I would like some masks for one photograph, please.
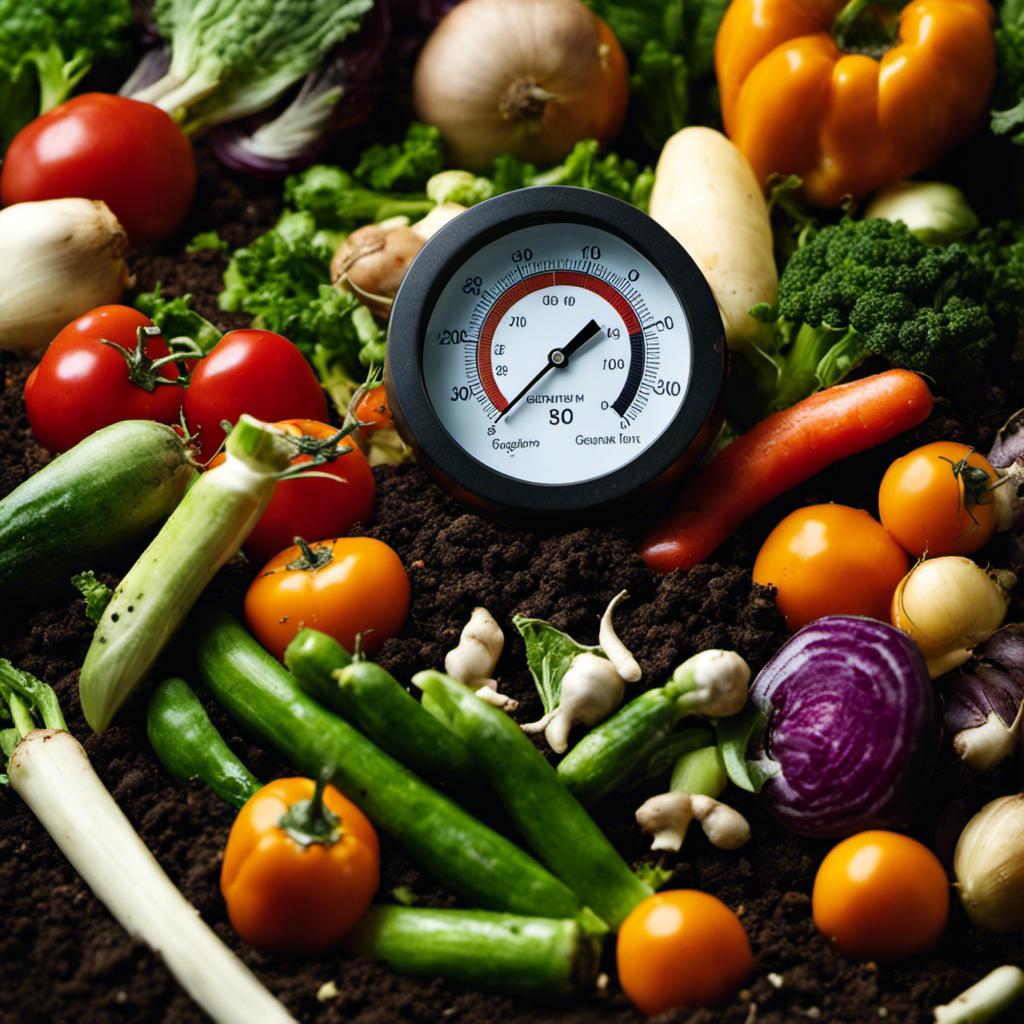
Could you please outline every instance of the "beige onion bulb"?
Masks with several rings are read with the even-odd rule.
[[[426,41],[413,72],[413,104],[418,119],[439,129],[451,163],[469,170],[484,170],[500,155],[507,153],[543,167],[559,163],[581,139],[596,139],[602,146],[612,139],[624,121],[628,97],[628,68],[624,53],[608,26],[580,0],[463,0],[443,17]]]
[[[0,348],[25,353],[43,350],[66,324],[97,306],[117,302],[131,278],[124,258],[128,248],[127,234],[104,202],[82,198],[62,198],[12,204],[0,212]]]
[[[989,638],[1003,623],[1009,606],[1009,591],[1017,580],[1011,571],[987,570],[965,556],[950,555],[921,560],[901,581],[894,594],[891,611],[892,624],[909,635],[924,655],[931,677],[936,678],[966,662],[973,648]]]
[[[985,805],[968,823],[961,834],[955,850],[953,864],[959,897],[969,918],[979,927],[992,932],[1018,931],[1024,927],[1024,793],[999,797]]]

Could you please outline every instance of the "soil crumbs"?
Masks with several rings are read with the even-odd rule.
[[[772,525],[793,508],[818,501],[845,502],[875,511],[874,488],[887,461],[921,442],[942,437],[966,441],[985,451],[999,425],[1024,401],[1019,359],[1011,359],[1009,376],[966,402],[942,403],[923,427],[873,452],[847,459],[770,505],[701,566],[660,577],[648,571],[634,551],[642,522],[553,533],[533,532],[482,518],[444,493],[414,464],[377,469],[378,505],[374,521],[356,530],[392,544],[409,570],[413,598],[403,634],[386,643],[377,660],[403,681],[422,668],[439,667],[475,606],[484,605],[505,629],[506,645],[496,673],[501,689],[521,701],[516,717],[525,723],[542,711],[512,616],[545,618],[583,643],[596,643],[598,617],[620,589],[630,596],[616,613],[616,628],[644,668],[644,686],[660,683],[685,657],[710,646],[736,649],[757,672],[787,636],[770,591],[751,582],[753,556]],[[381,965],[342,955],[287,957],[265,955],[236,941],[219,892],[220,859],[234,813],[201,784],[176,785],[157,762],[145,738],[144,701],[134,700],[102,736],[92,736],[80,714],[76,679],[92,633],[81,599],[70,589],[58,601],[29,610],[5,606],[0,624],[0,655],[55,687],[73,734],[81,740],[102,779],[156,858],[205,919],[303,1024],[438,1024],[634,1024],[642,1019],[616,985],[613,948],[607,949],[602,984],[590,994],[555,1001],[510,998],[400,977]],[[737,911],[750,937],[757,963],[747,987],[723,1007],[668,1012],[657,1020],[690,1024],[796,1024],[801,1021],[920,1024],[933,1020],[931,1007],[948,1001],[997,965],[1024,962],[1022,937],[985,935],[969,925],[956,901],[942,943],[931,954],[878,964],[838,957],[811,920],[810,893],[815,872],[830,843],[796,838],[774,822],[745,794],[731,789],[729,799],[750,820],[754,838],[738,852],[719,851],[694,829],[678,855],[653,855],[632,819],[634,810],[654,788],[606,797],[593,813],[631,865],[658,864],[672,871],[668,887],[695,887],[715,894]],[[201,1024],[206,1018],[144,944],[131,939],[96,900],[18,797],[5,786],[0,789],[0,964],[0,1024]],[[958,829],[984,802],[1020,785],[1009,767],[979,779],[962,772],[946,752],[911,831],[939,851],[948,868]],[[139,291],[161,283],[167,294],[191,294],[198,309],[225,330],[246,324],[215,306],[225,258],[212,250],[182,255],[168,251],[139,252],[132,265]],[[202,197],[181,238],[216,224],[233,245],[245,244],[277,214],[272,192],[237,184],[204,162]],[[29,431],[20,395],[32,362],[4,355],[4,388],[0,398],[0,496],[7,493],[48,461]],[[451,905],[454,898],[416,868],[394,841],[382,835],[381,899],[400,889],[424,905]],[[208,710],[230,744],[257,776],[266,780],[294,772],[279,756],[255,745],[212,703]],[[236,563],[222,570],[211,588],[219,601],[237,615],[251,567]],[[96,569],[111,584],[127,566],[114,563]]]

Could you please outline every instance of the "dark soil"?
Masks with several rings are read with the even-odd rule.
[[[598,617],[613,594],[625,588],[631,597],[617,612],[616,626],[643,666],[645,685],[657,684],[687,655],[708,647],[733,647],[758,670],[787,636],[769,591],[752,584],[750,569],[758,545],[780,516],[801,504],[832,500],[874,509],[876,483],[889,459],[922,441],[942,437],[966,441],[985,451],[998,427],[1024,400],[1020,365],[1011,355],[1000,383],[954,402],[940,401],[924,426],[878,450],[848,459],[780,499],[744,527],[707,562],[686,573],[653,576],[634,553],[643,522],[554,534],[522,530],[481,518],[447,496],[413,464],[378,470],[377,516],[363,531],[392,545],[409,568],[413,605],[403,633],[385,644],[378,660],[402,680],[424,667],[439,667],[475,605],[485,605],[506,629],[507,643],[497,674],[503,690],[520,699],[519,720],[537,718],[540,708],[510,616],[520,614],[546,618],[582,641],[595,643]],[[202,915],[303,1024],[391,1024],[396,1021],[462,1024],[630,1024],[641,1019],[615,983],[613,957],[597,991],[559,1002],[514,999],[399,977],[384,967],[342,955],[293,958],[261,954],[234,939],[218,888],[220,858],[234,813],[199,783],[178,787],[161,768],[147,744],[139,700],[99,737],[90,734],[79,712],[76,678],[91,635],[81,599],[70,589],[50,604],[28,609],[6,594],[0,627],[0,655],[55,686],[73,733],[82,740],[100,775],[157,859]],[[694,830],[680,854],[659,858],[673,872],[669,886],[707,889],[736,910],[748,931],[757,961],[748,985],[723,1008],[668,1013],[664,1019],[692,1024],[792,1024],[802,1021],[921,1024],[932,1019],[930,1007],[945,1002],[999,964],[1024,961],[1020,935],[991,936],[970,927],[955,900],[945,937],[934,952],[885,965],[844,959],[817,933],[810,915],[811,881],[829,843],[795,838],[742,793],[729,796],[751,821],[754,838],[738,852],[719,852]],[[0,1024],[199,1024],[203,1016],[144,943],[133,941],[94,898],[17,796],[0,788]],[[960,826],[983,802],[1020,785],[1009,766],[981,780],[962,773],[945,752],[911,830],[949,859]],[[178,242],[215,224],[232,245],[242,244],[269,223],[276,211],[275,188],[235,183],[204,162],[201,200]],[[226,329],[246,322],[220,313],[215,304],[224,257],[210,252],[180,255],[180,245],[137,254],[134,265],[139,290],[160,282],[170,294],[191,293],[200,311]],[[20,394],[31,363],[6,355],[0,409],[0,495],[7,493],[48,460],[30,436]],[[607,798],[593,812],[630,863],[656,862],[632,820],[632,811],[651,790]],[[453,900],[409,861],[395,841],[383,837],[381,899],[404,886],[424,904],[450,904]],[[252,745],[216,707],[210,710],[230,743],[263,780],[292,773],[279,756]],[[252,567],[233,565],[223,570],[211,589],[219,601],[236,612]],[[1009,556],[997,540],[984,555],[997,564]],[[125,565],[95,566],[112,583]]]

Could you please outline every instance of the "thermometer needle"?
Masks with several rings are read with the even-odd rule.
[[[587,342],[597,335],[602,329],[595,320],[591,319],[568,343],[561,347],[553,349],[549,354],[547,363],[505,407],[499,414],[496,421],[500,420],[529,393],[542,378],[553,369],[567,367],[572,355]]]

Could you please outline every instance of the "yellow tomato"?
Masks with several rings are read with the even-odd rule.
[[[616,954],[619,980],[623,991],[643,1014],[654,1015],[675,1007],[712,1005],[730,998],[748,977],[753,965],[753,957],[746,931],[736,914],[715,896],[696,890],[670,890],[658,893],[639,904],[624,921],[618,933]]]
[[[945,871],[935,854],[923,844],[903,834],[881,830],[869,830],[844,839],[827,854],[816,875],[812,893],[812,915],[818,929],[833,941],[837,950],[844,955],[863,959],[890,960],[931,950],[941,939],[949,914],[949,885]]]
[[[924,445],[895,460],[884,474],[880,485],[878,501],[881,522],[894,538],[914,556],[969,555],[975,553],[992,537],[995,527],[995,508],[992,489],[998,479],[996,471],[985,457],[963,444],[941,441]]]
[[[756,582],[777,587],[777,604],[791,632],[822,616],[835,614],[860,615],[888,622],[893,593],[910,567],[908,555],[879,522],[864,510],[837,504],[820,504],[799,509],[784,518],[767,537],[756,558],[752,576]]]

